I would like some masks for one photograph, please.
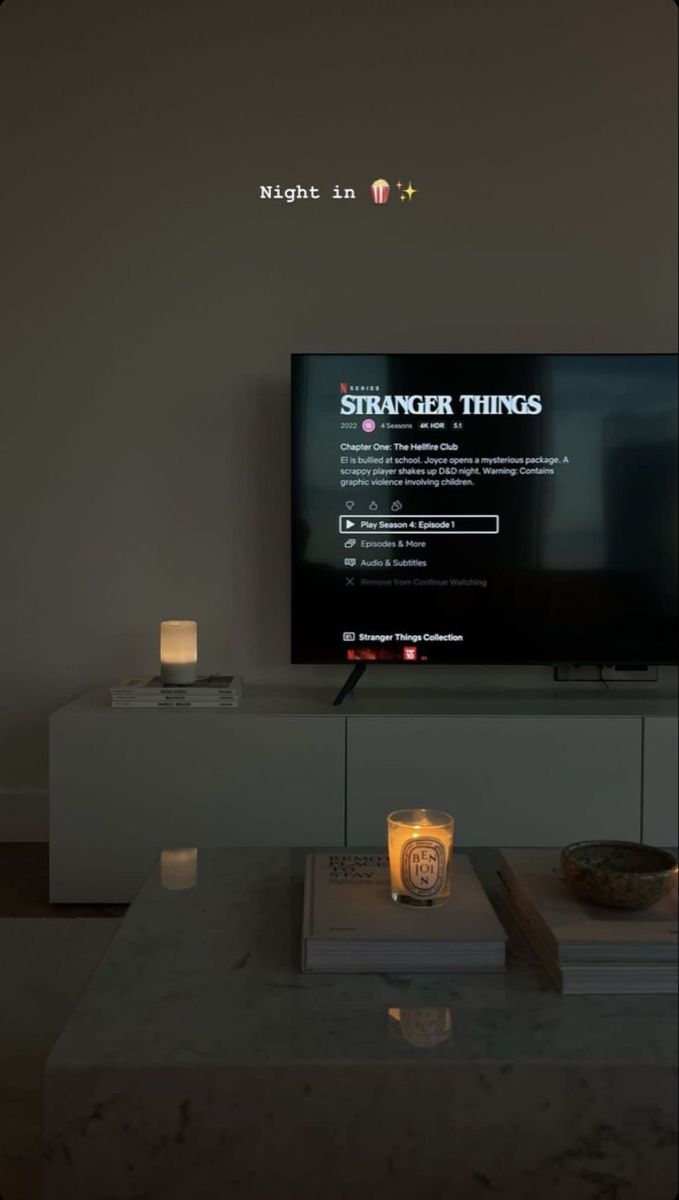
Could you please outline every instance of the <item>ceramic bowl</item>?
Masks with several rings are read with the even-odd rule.
[[[601,906],[624,909],[641,909],[649,907],[668,894],[676,883],[678,867],[676,859],[667,851],[640,843],[619,841],[591,841],[574,843],[564,848],[561,853],[561,865],[564,881],[579,898]]]

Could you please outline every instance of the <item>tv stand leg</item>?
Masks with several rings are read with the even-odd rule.
[[[366,669],[366,663],[359,663],[354,666],[349,676],[333,701],[333,706],[337,706],[341,705],[346,696],[350,694],[363,675]]]

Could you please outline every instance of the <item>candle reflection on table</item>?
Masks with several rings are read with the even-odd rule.
[[[410,1044],[419,1048],[426,1048],[435,1046],[449,1039],[452,1031],[452,1010],[448,1007],[411,1008],[389,1007],[388,1012],[389,1019],[397,1025],[404,1039]]]
[[[195,887],[197,880],[197,869],[198,851],[197,847],[186,847],[184,848],[167,848],[162,850],[160,861],[160,878],[161,886],[168,890],[185,890]]]

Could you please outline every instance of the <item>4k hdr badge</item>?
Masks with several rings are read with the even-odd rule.
[[[374,204],[385,204],[388,202],[390,190],[390,184],[384,179],[381,178],[374,181],[371,186],[371,197]]]

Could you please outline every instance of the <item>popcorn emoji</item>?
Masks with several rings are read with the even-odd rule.
[[[389,182],[381,178],[374,181],[371,186],[371,199],[374,204],[386,204],[389,198],[390,188]]]

